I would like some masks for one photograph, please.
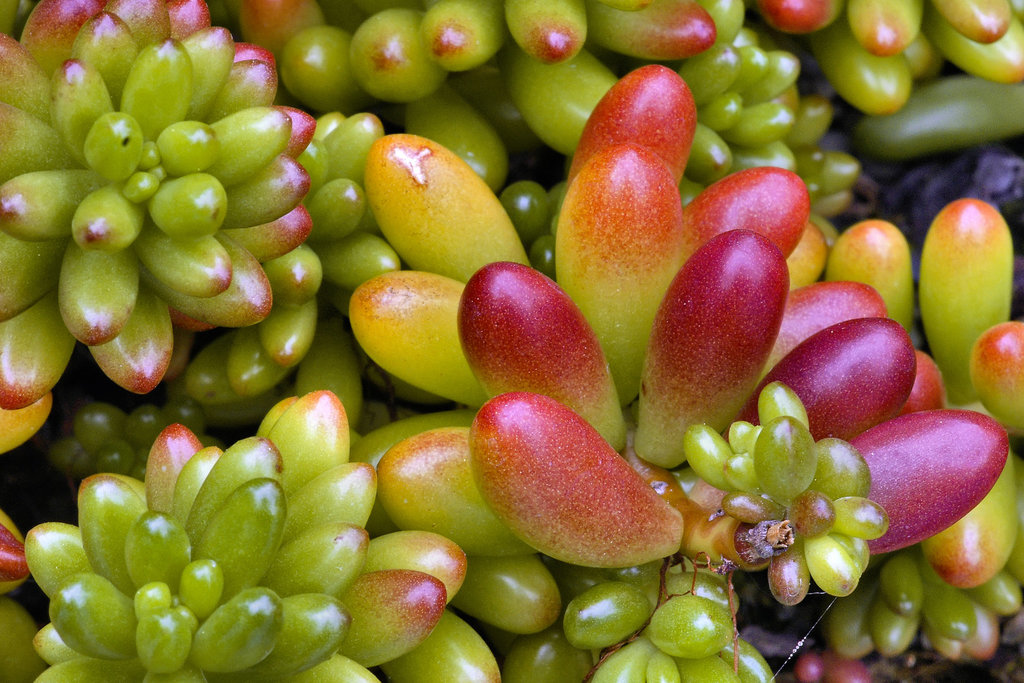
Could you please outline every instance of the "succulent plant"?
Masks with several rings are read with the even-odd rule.
[[[866,653],[898,654],[916,637],[948,658],[991,656],[1003,617],[1020,611],[1022,469],[1007,447],[1020,434],[1021,323],[1010,320],[1013,238],[995,207],[973,198],[952,202],[936,215],[919,259],[891,215],[838,230],[827,219],[848,207],[860,162],[825,139],[837,109],[799,76],[806,48],[842,96],[864,112],[905,111],[859,123],[855,148],[895,158],[1013,134],[1018,127],[991,103],[1016,101],[1019,76],[1020,18],[1007,0],[817,3],[723,0],[440,0],[429,2],[278,0],[45,0],[2,13],[1,60],[0,263],[11,284],[0,296],[0,451],[16,448],[41,426],[72,348],[81,340],[111,379],[139,394],[167,384],[152,404],[116,397],[85,404],[62,441],[49,429],[35,440],[79,484],[77,525],[46,521],[22,537],[0,514],[0,592],[43,589],[50,618],[28,651],[25,615],[0,597],[0,625],[22,651],[14,677],[46,680],[539,681],[768,680],[773,668],[740,632],[759,581],[784,605],[800,603],[813,583],[837,598],[825,625],[829,667],[863,678]],[[989,130],[966,130],[960,121],[919,136],[920,123],[954,98]],[[976,75],[927,83],[945,58]],[[964,8],[993,19],[986,34]]]
[[[308,175],[296,159],[312,134],[312,118],[303,112],[273,105],[277,80],[272,57],[263,49],[235,43],[226,29],[209,26],[203,3],[88,3],[66,13],[63,0],[41,1],[27,19],[21,42],[0,36],[12,73],[3,103],[6,131],[20,146],[8,154],[1,174],[3,269],[14,283],[6,291],[0,328],[7,360],[0,385],[3,408],[15,409],[36,401],[58,381],[77,339],[86,344],[105,373],[124,387],[142,394],[154,388],[167,371],[173,344],[172,324],[198,329],[251,325],[270,314],[272,299],[271,282],[250,247],[273,241],[280,255],[301,244],[310,228],[297,204],[309,187]]]
[[[36,649],[51,667],[41,680],[102,680],[113,672],[130,678],[156,674],[196,675],[248,671],[253,675],[280,679],[329,660],[351,629],[364,635],[374,629],[360,604],[368,591],[414,585],[424,577],[444,590],[438,580],[419,572],[384,569],[363,573],[369,539],[362,528],[373,501],[376,479],[369,466],[348,462],[349,435],[344,409],[333,394],[319,392],[284,401],[268,414],[257,435],[237,442],[226,450],[203,446],[187,427],[175,423],[160,433],[151,448],[145,482],[119,474],[94,474],[83,481],[78,493],[79,526],[47,521],[29,532],[25,551],[33,576],[50,599],[50,622],[35,638]],[[325,506],[319,493],[341,486],[351,494]],[[358,659],[366,654],[353,642],[347,651]]]
[[[898,110],[908,101],[915,79],[926,79],[938,73],[946,60],[966,72],[981,78],[1002,83],[1017,83],[1024,77],[1024,39],[1019,4],[1005,0],[986,0],[965,2],[900,0],[891,3],[874,0],[855,0],[851,2],[781,2],[777,0],[758,0],[756,7],[766,22],[778,31],[805,36],[814,56],[840,96],[867,114],[890,114]]]

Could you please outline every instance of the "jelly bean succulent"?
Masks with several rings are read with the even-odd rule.
[[[1014,240],[996,209],[976,199],[953,201],[935,216],[915,270],[911,248],[895,224],[867,219],[839,233],[825,219],[849,205],[860,162],[821,144],[835,113],[831,100],[797,85],[805,46],[842,96],[867,113],[894,110],[943,57],[973,74],[964,91],[1017,79],[1019,18],[1005,0],[971,0],[972,19],[950,2],[745,3],[735,0],[440,0],[429,2],[278,0],[44,0],[0,16],[12,35],[0,36],[0,112],[6,145],[0,169],[0,325],[0,451],[16,448],[47,418],[53,389],[79,340],[111,379],[137,394],[164,387],[156,403],[77,397],[63,438],[42,434],[51,462],[79,483],[76,524],[44,521],[23,537],[0,513],[0,594],[30,578],[48,600],[48,620],[17,664],[42,680],[492,681],[771,680],[772,668],[740,631],[755,595],[793,607],[816,588],[835,598],[823,635],[843,657],[901,653],[916,636],[948,658],[991,656],[1002,617],[1020,611],[1022,466],[1007,447],[1024,429],[1024,324],[1009,319]],[[0,596],[0,630],[22,644],[36,627]],[[905,154],[882,134],[883,119],[868,117],[855,134],[859,146]],[[995,33],[978,35],[977,13],[991,13]]]
[[[977,413],[943,410],[898,418],[916,381],[917,356],[903,326],[887,317],[880,294],[855,282],[826,283],[790,300],[787,255],[796,246],[809,215],[807,190],[795,174],[779,169],[753,169],[723,177],[681,208],[676,186],[686,162],[694,118],[663,118],[640,106],[643,80],[626,78],[608,93],[591,116],[576,153],[557,223],[555,281],[524,265],[478,249],[446,245],[439,225],[429,240],[418,232],[418,216],[445,221],[436,191],[444,157],[414,136],[385,136],[371,149],[366,188],[371,205],[389,188],[411,187],[376,218],[398,253],[417,269],[372,278],[354,291],[348,314],[357,340],[378,366],[411,383],[468,405],[481,405],[469,429],[468,460],[479,495],[516,537],[544,555],[573,564],[614,567],[653,561],[681,549],[753,569],[782,551],[770,571],[780,600],[797,603],[806,592],[811,573],[827,592],[843,596],[854,590],[874,542],[880,551],[908,546],[950,525],[980,501],[996,481],[1007,453],[1005,433],[994,421]],[[912,469],[927,480],[949,462],[939,445],[954,433],[959,444],[971,443],[973,455],[956,463],[969,485],[948,495],[949,507],[919,516],[924,501],[904,488]],[[689,428],[708,436],[736,432],[707,452],[686,449]],[[658,106],[686,110],[686,87],[679,78],[674,101],[663,94]],[[427,325],[446,341],[426,349],[421,335]],[[636,427],[629,428],[620,408],[635,401]],[[760,415],[757,398],[781,391],[790,398],[767,398]],[[450,339],[457,334],[463,354],[453,354]],[[766,546],[778,546],[751,557],[751,546]],[[914,442],[912,465],[901,455]],[[376,185],[376,174],[386,172],[390,182]],[[750,542],[749,526],[763,534]],[[692,476],[706,479],[694,491]],[[935,482],[912,488],[931,491]],[[729,514],[708,519],[719,508]]]
[[[204,447],[186,426],[174,424],[161,431],[150,452],[144,481],[109,472],[86,477],[78,491],[78,526],[48,521],[31,529],[26,540],[26,558],[36,581],[50,599],[49,622],[35,638],[36,649],[50,667],[40,680],[105,680],[116,673],[130,681],[157,674],[197,677],[238,672],[278,680],[328,661],[345,641],[348,655],[374,666],[382,648],[392,657],[404,636],[416,644],[439,617],[446,598],[442,581],[421,572],[394,569],[381,559],[373,571],[366,569],[368,538],[363,526],[374,499],[376,479],[369,465],[348,462],[349,432],[343,406],[327,391],[283,401],[267,415],[256,436],[240,440],[228,448]],[[388,616],[361,616],[381,591],[393,592],[392,604],[401,604],[403,591],[439,595],[441,603],[423,607],[424,623],[387,624]],[[374,617],[392,631],[375,633]]]
[[[264,49],[235,43],[227,30],[210,26],[203,3],[92,2],[67,12],[63,0],[41,1],[27,20],[20,42],[0,37],[12,75],[3,95],[4,130],[12,144],[4,155],[0,189],[3,270],[7,280],[0,331],[6,360],[0,382],[0,405],[9,410],[33,403],[57,382],[77,340],[87,345],[99,366],[117,383],[140,394],[153,389],[166,373],[173,347],[172,323],[192,329],[252,325],[270,314],[273,295],[264,262],[298,247],[310,230],[308,216],[297,204],[309,188],[308,174],[295,159],[312,136],[313,118],[303,112],[273,105],[277,79],[272,57]]]
[[[946,60],[974,77],[1002,83],[1018,83],[1024,76],[1024,33],[1022,29],[1020,4],[1006,0],[969,0],[965,2],[901,0],[882,2],[874,0],[856,0],[852,2],[784,2],[777,0],[758,0],[755,7],[770,26],[782,32],[804,36],[816,60],[840,96],[865,113],[888,114],[897,111],[906,103],[916,79],[925,80],[938,74]]]

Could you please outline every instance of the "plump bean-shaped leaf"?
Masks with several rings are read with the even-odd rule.
[[[66,237],[70,233],[71,221],[79,202],[101,185],[101,178],[91,170],[79,169],[60,169],[22,173],[4,183],[0,188],[0,230],[13,237],[32,242]]]
[[[429,272],[406,270],[388,273],[372,278],[356,289],[350,301],[349,316],[355,338],[370,357],[386,371],[422,389],[470,405],[480,405],[486,398],[486,394],[475,377],[461,349],[458,334],[458,306],[464,288],[461,282],[445,276]]]
[[[644,590],[634,584],[623,581],[608,581],[595,584],[570,600],[567,604],[561,621],[566,637],[573,646],[582,649],[600,649],[625,640],[646,623],[652,611],[650,602]],[[690,590],[689,584],[684,590]]]
[[[9,135],[10,143],[0,164],[0,182],[5,182],[23,173],[41,170],[53,170],[63,168],[74,164],[73,158],[56,130],[41,120],[9,104],[0,103],[0,123]]]
[[[136,630],[136,649],[140,660],[149,672],[157,674],[178,672],[186,662],[192,643],[192,628],[195,618],[187,609],[167,609],[161,611],[140,615]]]
[[[132,600],[125,595],[111,582],[99,574],[85,572],[70,576],[62,582],[50,602],[49,615],[62,640],[72,648],[83,655],[108,659],[129,659],[135,655],[135,629],[136,621]]]
[[[972,588],[987,582],[1005,565],[1014,545],[1017,533],[1015,467],[1020,461],[1008,456],[1002,473],[982,500],[964,516],[949,527],[922,541],[921,545],[925,558],[948,584],[961,588]]]
[[[657,559],[678,550],[682,532],[682,519],[674,509],[664,503],[588,423],[556,400],[539,394],[512,392],[492,399],[478,412],[470,431],[470,451],[474,478],[484,499],[514,532],[533,547],[557,559],[590,566],[627,566]]]
[[[238,487],[254,479],[267,478],[280,480],[282,473],[282,461],[280,453],[272,441],[262,437],[249,437],[233,444],[221,454],[203,481],[192,503],[185,526],[191,538],[197,540],[222,506]]]
[[[553,623],[560,615],[562,604],[555,579],[536,553],[523,555],[496,557],[469,557],[465,579],[459,592],[451,601],[452,606],[472,617],[506,631],[518,634],[539,632]]]
[[[474,483],[470,466],[469,427],[442,427],[426,430],[402,440],[386,451],[377,464],[379,481],[378,498],[386,514],[399,528],[428,530],[443,534],[451,539],[470,555],[528,554],[531,549],[514,535],[511,531],[487,506]]]
[[[192,89],[186,119],[206,121],[214,99],[226,82],[230,73],[234,56],[234,42],[228,30],[219,26],[215,27],[208,26],[179,39],[192,64]]]
[[[363,573],[341,599],[352,615],[352,622],[349,632],[340,649],[340,653],[367,667],[376,666],[405,654],[424,641],[441,618],[446,604],[444,585],[437,579],[420,571],[404,569],[390,569]]]
[[[850,27],[857,40],[871,53],[882,56],[901,54],[919,34],[923,3],[916,0],[892,2],[877,0],[853,0],[848,3],[847,14]]]
[[[262,425],[257,433],[265,436],[275,444],[282,457],[282,483],[287,493],[291,493],[321,474],[348,461],[349,451],[349,425],[345,409],[338,397],[329,391],[316,391],[304,395],[286,409],[276,421],[268,425]]]
[[[52,392],[49,392],[33,403],[23,408],[15,410],[5,410],[0,407],[0,454],[9,451],[24,443],[38,431],[49,416],[53,401]]]
[[[447,72],[432,59],[420,30],[423,12],[415,7],[384,7],[359,24],[353,34],[349,52],[352,73],[359,87],[378,99],[393,102],[410,102],[430,94],[444,82]]]
[[[4,278],[5,286],[4,291],[0,292],[0,322],[8,320],[27,309],[58,284],[60,264],[66,246],[62,241],[28,242],[0,232],[0,277]]]
[[[427,683],[444,680],[458,680],[467,683],[497,683],[502,679],[494,653],[476,630],[460,617],[450,610],[445,610],[437,624],[426,639],[411,651],[393,660],[383,663],[381,667],[390,680],[400,680],[409,683]]]
[[[590,0],[587,4],[588,36],[595,44],[622,54],[640,58],[660,61],[683,59],[702,53],[715,43],[717,36],[715,22],[701,3],[695,0],[656,0],[641,10],[624,11],[609,6],[599,0]]]
[[[913,325],[914,292],[910,248],[905,236],[894,224],[881,220],[866,220],[851,226],[840,235],[830,251],[826,268],[826,279],[832,281],[852,281],[864,283],[873,287],[883,299],[889,316],[898,321],[909,331]]]
[[[976,340],[972,348],[969,368],[972,385],[987,410],[1010,430],[1016,433],[1024,429],[1024,417],[1022,395],[1024,391],[1024,376],[1021,371],[1024,366],[1024,323],[1017,321],[1008,321],[989,328]]]
[[[960,199],[946,205],[934,218],[929,228],[922,248],[919,293],[922,320],[931,354],[942,371],[949,398],[953,403],[960,404],[973,400],[977,395],[970,381],[970,354],[975,341],[987,328],[1008,320],[1012,286],[1013,254],[1012,239],[1006,222],[994,207],[978,199]]]
[[[261,583],[283,596],[307,593],[322,593],[337,597],[344,594],[363,570],[369,540],[366,531],[353,523],[325,521],[295,536],[281,546]]]
[[[189,661],[207,672],[229,672],[241,670],[254,665],[266,658],[273,648],[284,622],[282,600],[271,590],[261,587],[252,587],[241,591],[214,611],[203,623],[194,635]]]
[[[0,53],[5,70],[5,75],[0,91],[0,101],[4,102],[44,120],[49,116],[50,79],[47,74],[22,43],[5,32],[0,39]]]
[[[690,659],[697,659],[716,654],[730,640],[732,619],[728,609],[708,599],[694,595],[674,595],[656,609],[645,632],[658,648],[672,656]]]
[[[888,318],[858,318],[838,323],[812,335],[786,355],[765,377],[740,414],[740,419],[756,422],[756,396],[762,387],[773,381],[782,382],[797,394],[806,408],[811,432],[816,439],[832,436],[848,440],[867,429],[898,414],[910,393],[915,378],[915,353],[909,337],[900,324]]]
[[[363,526],[370,515],[377,488],[377,477],[373,466],[363,462],[349,462],[331,468],[308,482],[289,496],[286,527],[283,535],[285,540],[290,540],[319,523],[342,522]]]
[[[647,665],[652,656],[661,651],[647,636],[641,636],[612,653],[602,664],[591,679],[595,683],[610,683],[623,680],[646,680]]]
[[[570,407],[587,420],[617,449],[625,446],[625,424],[612,378],[597,338],[577,306],[559,286],[536,270],[517,264],[505,262],[486,265],[471,277],[462,295],[459,308],[459,335],[467,360],[481,384],[491,397],[509,391],[529,391],[546,394]]]
[[[592,660],[588,651],[576,649],[566,639],[561,624],[557,623],[540,633],[518,636],[511,643],[502,662],[502,680],[511,683],[526,683],[530,681],[548,683],[567,680],[583,679],[592,666]]]
[[[1008,30],[1012,15],[1011,4],[1006,2],[979,0],[969,0],[965,2],[953,2],[949,0],[934,0],[930,5],[964,37],[979,43],[990,43],[996,41]]]
[[[168,502],[171,513],[181,524],[186,522],[196,497],[206,478],[223,452],[220,448],[213,446],[201,448],[193,453],[181,467],[174,479],[173,492]]]
[[[574,153],[568,176],[570,182],[591,156],[603,147],[624,142],[630,142],[651,148],[672,170],[678,182],[686,165],[695,129],[697,117],[693,96],[686,82],[676,73],[661,65],[649,65],[634,70],[622,77],[598,102],[589,117]]]
[[[267,571],[281,542],[286,513],[284,493],[279,483],[272,479],[252,479],[237,488],[221,505],[195,544],[194,557],[213,559],[222,569],[224,576],[224,597],[231,597],[255,584]]]
[[[214,238],[226,249],[231,265],[230,284],[221,292],[213,296],[197,297],[183,293],[144,274],[144,281],[152,287],[160,297],[176,310],[197,321],[210,325],[230,327],[242,327],[254,324],[267,316],[272,306],[272,288],[260,264],[252,255],[226,235],[218,234]]]
[[[948,60],[968,73],[989,80],[1004,83],[1018,83],[1024,76],[1024,26],[1016,16],[1011,15],[1006,32],[995,41],[984,43],[969,39],[959,31],[928,2],[922,24],[922,32],[928,39]]]
[[[330,659],[318,665],[297,674],[293,675],[291,679],[293,683],[319,683],[324,680],[342,680],[354,683],[380,683],[380,679],[367,669],[353,660],[336,652]]]
[[[571,154],[579,141],[587,120],[597,103],[616,82],[616,76],[603,62],[584,48],[571,59],[553,64],[546,64],[531,57],[514,45],[499,52],[498,61],[500,71],[512,101],[531,130],[547,145],[564,154]]]
[[[948,527],[966,514],[982,500],[997,480],[1005,465],[1008,449],[1006,432],[994,420],[977,412],[956,410],[930,410],[904,415],[882,423],[850,441],[862,454],[871,471],[871,487],[869,497],[884,507],[890,519],[888,531],[880,538],[869,542],[872,553],[887,552],[913,544]]]
[[[179,41],[169,39],[163,42],[151,44],[141,50],[128,73],[121,99],[121,110],[135,117],[147,139],[155,140],[157,136],[167,125],[183,119],[188,110],[192,93],[193,71],[190,57]]]
[[[466,162],[438,143],[415,135],[396,134],[382,137],[372,145],[366,164],[365,190],[367,199],[382,232],[401,257],[413,269],[429,271],[465,282],[482,265],[496,261],[527,263],[526,254],[513,225],[493,192]]]
[[[810,211],[810,200],[807,188],[802,179],[791,171],[770,166],[751,168],[733,173],[707,187],[683,209],[684,259],[688,258],[714,235],[734,229],[749,229],[771,239],[786,257],[793,251],[802,236]]]
[[[219,605],[223,596],[224,580],[224,574],[217,562],[211,559],[198,559],[191,562],[182,570],[179,581],[178,598],[182,606],[186,607],[198,619],[205,620]]]
[[[317,111],[330,112],[335,111],[350,112],[359,111],[370,99],[357,85],[351,71],[350,50],[351,34],[340,27],[328,24],[308,26],[299,31],[292,32],[281,50],[277,51],[281,81],[290,93],[305,105]]]
[[[51,118],[53,126],[60,134],[65,144],[80,164],[86,161],[83,149],[86,138],[95,120],[113,109],[111,99],[99,71],[89,63],[76,60],[66,60],[54,75],[51,100]]]
[[[75,343],[74,337],[67,331],[60,314],[56,291],[47,295],[19,314],[0,323],[0,352],[5,357],[0,373],[0,409],[13,410],[29,406],[48,392],[56,383],[68,362]]]
[[[261,263],[282,256],[303,243],[312,231],[312,221],[309,213],[305,206],[299,204],[285,215],[263,224],[238,228],[222,228],[223,232],[248,251]]]
[[[814,441],[806,427],[791,416],[781,416],[770,421],[764,425],[756,440],[753,461],[757,482],[764,491],[775,500],[787,504],[808,487],[813,479],[817,465],[817,455],[814,448]]]
[[[228,229],[249,227],[275,221],[291,212],[308,191],[310,186],[309,175],[299,162],[282,152],[263,167],[235,184],[226,188],[226,209],[223,216],[223,226]]]
[[[714,237],[692,256],[674,278],[656,314],[643,365],[635,447],[639,456],[664,467],[673,467],[684,461],[683,436],[691,424],[705,423],[717,431],[724,430],[746,400],[757,383],[779,328],[789,288],[788,270],[781,252],[766,238],[747,230],[736,230]]]
[[[424,572],[440,580],[444,585],[448,602],[455,597],[462,585],[467,573],[467,561],[465,552],[450,539],[432,531],[420,530],[400,530],[375,536],[368,544],[363,572],[368,572],[389,569],[410,569]]]
[[[26,536],[24,550],[25,558],[36,583],[47,596],[52,597],[66,578],[76,573],[91,571],[88,557],[83,547],[81,530],[76,526],[60,522],[46,522],[32,528]]]
[[[838,534],[826,534],[824,535],[805,539],[804,555],[811,578],[825,593],[842,597],[850,594],[857,587],[863,568],[859,561],[845,544],[837,540]]]
[[[421,31],[433,59],[449,72],[466,71],[483,65],[499,50],[505,39],[504,4],[501,0],[470,1],[464,0],[447,0],[441,3],[436,3],[428,8],[421,20]]]
[[[671,171],[653,151],[630,142],[605,147],[590,157],[569,186],[558,217],[555,249],[557,282],[575,302],[595,332],[608,361],[621,403],[627,403],[637,394],[646,345],[658,305],[685,258],[679,193]]]
[[[125,594],[133,595],[135,587],[131,579],[125,559],[125,546],[128,530],[146,510],[146,505],[132,484],[116,475],[99,474],[88,478],[81,483],[78,498],[79,520],[84,548],[93,570],[110,581]]]
[[[351,618],[346,608],[336,598],[315,593],[282,597],[281,604],[283,616],[281,628],[275,640],[273,649],[269,655],[252,668],[254,674],[268,677],[283,676],[308,669],[330,658],[347,634]]]
[[[211,124],[219,142],[221,151],[218,161],[208,168],[207,172],[218,178],[226,188],[250,177],[268,165],[287,148],[291,133],[291,118],[282,110],[268,106],[247,108],[223,117]]]
[[[907,60],[902,54],[883,56],[873,54],[863,47],[854,36],[847,22],[838,20],[823,30],[812,33],[809,37],[812,52],[828,78],[842,98],[866,114],[873,115],[891,114],[897,111],[906,103],[912,88],[912,76]]]
[[[831,0],[823,2],[812,0],[798,0],[794,2],[788,2],[784,0],[757,0],[756,7],[763,17],[770,25],[783,32],[800,34],[813,32],[821,29],[835,20],[842,10],[842,3]]]
[[[174,338],[168,306],[150,291],[141,289],[131,313],[117,336],[107,342],[90,346],[89,350],[97,364],[109,378],[125,389],[142,395],[154,389],[164,377],[171,361]]]
[[[260,342],[258,329],[254,325],[233,331],[230,335],[232,341],[230,349],[227,355],[226,374],[230,388],[236,396],[245,398],[269,394],[271,389],[280,382],[288,374],[289,368],[279,365],[266,351]]]
[[[922,605],[924,594],[924,585],[917,563],[915,550],[892,555],[881,568],[879,575],[879,599],[895,613],[904,616],[912,616],[918,613]]]
[[[140,587],[150,582],[159,581],[169,586],[172,592],[177,593],[178,583],[182,570],[190,561],[191,543],[184,529],[176,520],[164,513],[149,511],[138,517],[128,530],[124,547],[125,557],[128,573],[136,587]]]
[[[51,74],[69,55],[75,36],[81,25],[93,15],[102,10],[105,3],[101,0],[88,0],[78,3],[44,2],[27,17],[21,40],[23,44],[42,67],[47,74]]]
[[[851,319],[865,317],[886,317],[887,311],[884,300],[873,287],[857,282],[842,281],[838,282],[818,282],[792,290],[787,297],[785,309],[776,340],[765,367],[770,369],[794,348],[813,334],[834,324]]]
[[[558,63],[570,59],[578,53],[588,36],[590,20],[583,0],[557,0],[553,2],[538,2],[534,0],[509,0],[504,3],[505,21],[512,38],[527,55],[543,63]]]
[[[213,296],[226,290],[232,281],[232,264],[227,249],[214,236],[206,235],[187,240],[175,239],[155,227],[146,225],[133,244],[135,254],[151,276],[167,287],[186,295],[201,298]]]
[[[82,342],[90,345],[101,344],[114,338],[121,331],[132,312],[138,290],[139,266],[134,254],[127,250],[110,253],[98,250],[86,250],[71,242],[66,249],[60,271],[59,300],[62,316],[68,329]]]
[[[901,410],[901,414],[923,410],[938,409],[946,407],[946,395],[941,373],[937,365],[930,355],[920,350],[915,350],[916,362],[916,373],[913,387],[907,401]]]

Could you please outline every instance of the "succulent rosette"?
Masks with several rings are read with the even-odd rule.
[[[191,431],[177,423],[164,429],[153,444],[144,481],[117,474],[97,474],[83,480],[78,494],[78,526],[47,521],[28,532],[25,554],[34,578],[50,599],[50,623],[40,630],[33,644],[50,667],[39,680],[136,680],[168,674],[200,680],[291,680],[291,676],[320,666],[321,675],[350,675],[343,680],[375,680],[366,668],[396,659],[423,643],[445,613],[446,601],[457,593],[465,572],[465,557],[455,544],[433,533],[370,539],[364,528],[375,496],[376,476],[368,464],[349,461],[349,430],[343,406],[332,393],[316,392],[284,400],[269,412],[255,435],[226,448],[203,447]]]
[[[404,260],[415,268],[370,279],[355,290],[348,310],[356,339],[375,363],[402,380],[462,403],[481,406],[469,430],[467,456],[475,484],[488,507],[526,544],[554,559],[587,566],[612,567],[646,563],[678,551],[757,568],[796,544],[801,550],[778,561],[779,593],[786,602],[798,602],[810,580],[806,565],[783,567],[794,557],[807,558],[820,588],[844,596],[854,589],[871,552],[903,548],[947,527],[981,501],[1001,473],[1008,452],[1005,431],[979,412],[937,410],[899,417],[917,378],[917,355],[903,326],[884,316],[885,304],[876,290],[854,282],[817,283],[791,297],[788,258],[799,242],[810,213],[808,191],[797,175],[779,168],[755,168],[725,176],[682,207],[676,186],[684,170],[695,123],[693,101],[683,80],[663,67],[651,66],[625,77],[597,104],[577,149],[557,224],[554,281],[521,263],[475,247],[446,205],[447,161],[433,146],[412,136],[384,136],[371,149],[365,189],[381,230]],[[696,425],[708,435],[736,431],[694,469],[685,468],[687,431]],[[962,468],[957,489],[942,485],[944,505],[920,515],[925,497],[951,467]],[[739,551],[750,546],[750,527],[761,527],[756,545],[774,547],[757,559]],[[636,430],[628,429],[621,406],[635,404]],[[731,490],[725,516],[709,520]],[[424,220],[438,221],[436,230],[419,233]],[[457,335],[463,354],[452,353],[451,336]],[[952,458],[953,442],[971,454]],[[644,94],[656,87],[656,104]]]
[[[371,145],[385,133],[379,117],[363,112],[347,116],[334,111],[317,118],[311,139],[297,159],[310,176],[309,190],[299,208],[311,228],[305,243],[263,264],[274,295],[274,309],[258,324],[227,332],[197,353],[184,373],[184,391],[215,414],[249,404],[257,414],[282,386],[294,381],[297,393],[315,389],[330,389],[342,399],[355,425],[359,423],[361,395],[357,352],[350,335],[332,313],[340,307],[347,310],[347,299],[358,285],[373,276],[401,269],[399,256],[377,229],[363,190],[364,170]]]
[[[171,358],[174,323],[190,329],[252,325],[269,315],[274,296],[262,263],[294,250],[309,232],[309,219],[298,205],[309,186],[308,174],[296,160],[312,134],[312,118],[297,110],[274,106],[276,75],[272,56],[265,49],[235,43],[226,29],[211,26],[203,2],[72,2],[53,0],[39,3],[27,20],[20,44],[7,36],[0,37],[6,65],[2,110],[9,147],[0,172],[2,271],[10,284],[4,290],[1,335],[6,362],[0,381],[0,406],[17,409],[36,400],[58,381],[77,339],[88,346],[98,365],[117,383],[137,393],[148,392],[163,378]]]

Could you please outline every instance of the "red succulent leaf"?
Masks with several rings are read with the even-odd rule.
[[[872,553],[893,551],[916,543],[948,527],[965,515],[982,500],[995,483],[1003,469],[1008,453],[1008,438],[1004,429],[994,420],[975,411],[943,409],[912,413],[889,420],[866,431],[851,441],[868,463],[872,479],[869,497],[884,507],[889,515],[889,530],[881,537],[868,543]]]
[[[766,375],[740,414],[740,419],[757,423],[757,398],[761,388],[772,381],[779,381],[790,387],[801,399],[807,411],[810,430],[815,439],[834,437],[848,440],[869,428],[897,415],[909,396],[915,377],[915,353],[909,336],[900,324],[888,318],[858,318],[833,325],[813,335],[795,348]]]
[[[594,567],[622,567],[652,561],[678,551],[684,526],[680,514],[665,502],[589,424],[564,405],[545,395],[513,391],[490,400],[481,407],[470,429],[470,450],[474,479],[485,501],[515,534],[542,553],[567,562]]]

